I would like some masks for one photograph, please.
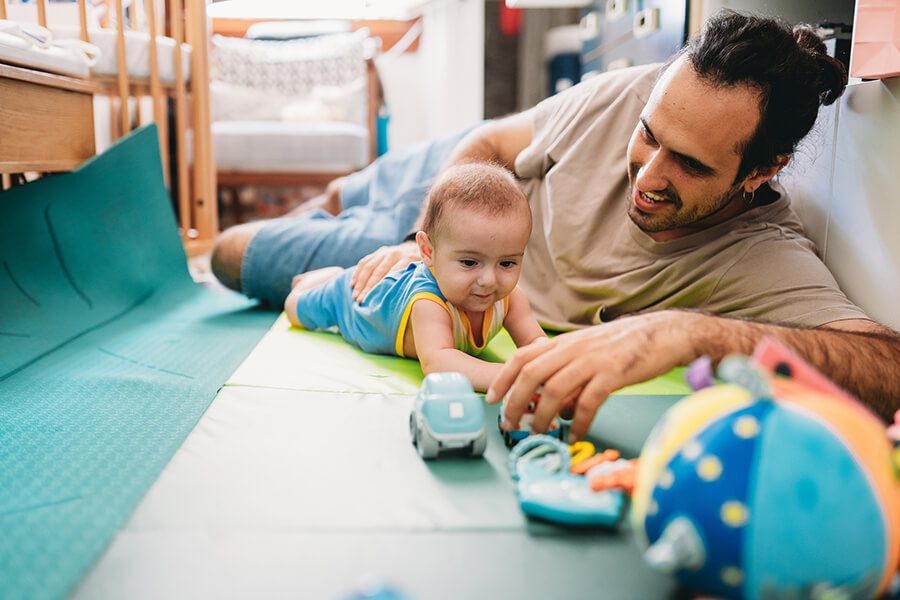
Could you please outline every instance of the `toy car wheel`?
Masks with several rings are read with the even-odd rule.
[[[485,451],[487,443],[487,435],[483,433],[477,439],[473,440],[471,447],[471,457],[479,457],[483,455]]]
[[[426,431],[417,427],[417,447],[419,455],[424,459],[431,459],[437,457],[439,450],[438,442]]]

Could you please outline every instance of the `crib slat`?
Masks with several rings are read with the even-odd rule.
[[[6,8],[5,3],[6,5],[6,0],[0,0],[0,19],[6,19],[7,17]]]
[[[89,42],[86,9],[86,5],[85,0],[77,0],[79,16],[80,28],[80,38],[82,41]]]
[[[215,173],[212,151],[211,116],[209,92],[209,70],[207,48],[207,25],[204,0],[187,0],[188,38],[192,48],[191,61],[191,92],[193,112],[192,118],[194,187],[192,197],[195,225],[198,231],[200,240],[211,241],[218,232],[218,218]]]
[[[186,149],[187,114],[185,81],[184,77],[181,46],[184,40],[184,14],[182,0],[170,0],[169,18],[172,36],[175,41],[175,49],[173,54],[175,78],[175,130],[177,152],[178,194],[179,220],[184,238],[188,239],[193,228],[193,221],[190,202],[190,185],[188,167],[188,159]]]
[[[125,42],[124,25],[124,13],[122,0],[111,0],[115,4],[117,36],[116,42],[117,58],[117,73],[118,91],[120,103],[120,134],[123,136],[130,132],[130,127],[129,104],[128,100],[129,94],[128,73]]]
[[[46,0],[37,0],[37,4],[38,24],[42,27],[47,27],[47,15]]]
[[[145,0],[145,8],[151,42],[149,48],[150,76],[150,90],[153,103],[153,118],[157,126],[164,178],[167,188],[169,185],[168,121],[167,117],[166,100],[161,83],[159,73],[157,38],[157,24],[155,11],[154,0]]]

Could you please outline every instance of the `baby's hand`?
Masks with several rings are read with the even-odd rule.
[[[297,318],[297,303],[300,292],[296,287],[297,276],[296,278],[295,276],[292,290],[286,298],[284,306],[284,310],[289,321],[293,326],[298,326],[299,322]]]

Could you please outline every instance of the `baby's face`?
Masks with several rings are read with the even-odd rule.
[[[446,219],[432,244],[433,251],[431,263],[438,286],[448,301],[457,307],[470,312],[483,312],[497,301],[509,295],[516,285],[520,274],[525,248],[530,235],[530,220],[522,214],[486,216],[470,211],[458,210],[446,215]]]

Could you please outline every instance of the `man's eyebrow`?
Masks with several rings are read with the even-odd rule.
[[[715,169],[696,158],[692,156],[670,149],[670,152],[684,162],[689,163],[691,169],[706,175],[712,175],[716,173]],[[649,124],[644,116],[640,116],[640,122],[652,139],[656,140],[656,138],[649,126]]]

